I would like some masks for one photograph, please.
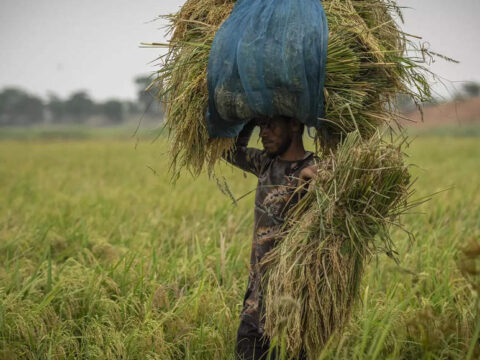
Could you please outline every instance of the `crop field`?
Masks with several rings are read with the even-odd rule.
[[[169,181],[166,139],[155,142],[105,139],[54,140],[36,139],[20,140],[3,139],[0,143],[0,359],[232,359],[243,294],[246,287],[253,221],[253,192],[257,179],[226,166],[219,183],[226,181],[234,198],[245,196],[234,204],[231,197],[222,193],[216,183],[205,175],[194,181],[187,173],[173,186]],[[416,236],[413,241],[401,229],[392,229],[400,260],[399,265],[385,256],[376,257],[368,266],[362,286],[362,295],[347,329],[327,345],[322,355],[324,359],[479,359],[480,355],[478,304],[477,296],[462,275],[461,248],[473,240],[480,240],[480,146],[478,137],[419,136],[408,148],[413,176],[417,177],[415,198],[434,197],[403,218],[404,226]]]

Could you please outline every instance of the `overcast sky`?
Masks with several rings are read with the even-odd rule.
[[[135,97],[134,76],[141,74],[151,74],[155,69],[154,60],[160,53],[158,49],[140,48],[140,42],[157,42],[165,40],[161,21],[152,21],[159,15],[173,12],[183,4],[184,0],[143,0],[137,2],[126,0],[0,0],[0,88],[7,86],[18,86],[38,95],[45,96],[50,92],[66,97],[73,91],[81,89],[87,90],[95,99],[102,100],[113,97],[126,99]],[[438,59],[431,69],[445,79],[461,86],[458,82],[472,80],[480,82],[480,66],[478,59],[480,55],[480,0],[400,0],[399,4],[413,8],[404,10],[406,32],[422,36],[429,43],[432,50],[454,58],[462,62],[456,65]],[[448,92],[438,85],[436,90],[444,96]]]

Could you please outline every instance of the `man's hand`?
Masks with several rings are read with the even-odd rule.
[[[299,176],[299,186],[303,186],[305,190],[309,191],[313,190],[313,183],[310,181],[317,176],[319,170],[318,165],[311,165],[301,170]],[[299,195],[300,197],[300,192]]]
[[[299,175],[301,182],[307,182],[309,181],[317,175],[318,171],[318,165],[312,165],[302,169]]]

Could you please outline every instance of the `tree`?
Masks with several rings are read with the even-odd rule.
[[[90,98],[88,94],[84,91],[80,91],[73,93],[65,103],[65,110],[66,114],[70,116],[75,123],[84,123],[90,115],[91,116],[94,112],[95,108],[95,104]]]
[[[412,97],[406,94],[398,94],[397,97],[397,105],[399,110],[403,112],[407,112],[411,111],[415,109],[415,103],[412,98]]]
[[[475,82],[468,82],[463,85],[463,90],[467,95],[469,97],[478,97],[480,94],[480,84]]]
[[[140,105],[140,109],[142,113],[153,115],[157,115],[161,114],[161,110],[157,99],[158,93],[158,89],[155,87],[148,89],[152,81],[151,78],[144,76],[139,76],[135,78],[135,83],[138,87],[137,94],[137,98]]]
[[[66,113],[66,105],[64,101],[63,101],[58,97],[54,94],[50,94],[49,97],[49,101],[47,105],[47,109],[49,110],[51,118],[54,123],[61,123],[65,121]]]
[[[43,122],[44,118],[44,106],[42,100],[39,98],[29,94],[22,90],[17,88],[5,88],[0,94],[0,125],[7,126],[21,126],[37,124]]]
[[[139,104],[135,101],[126,101],[125,104],[126,111],[128,115],[137,115],[140,111]]]
[[[100,109],[102,114],[113,123],[118,124],[124,121],[124,108],[123,103],[117,100],[110,100],[102,104],[100,104]]]

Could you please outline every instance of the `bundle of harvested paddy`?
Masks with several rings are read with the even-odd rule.
[[[356,129],[365,137],[369,137],[379,125],[392,123],[396,118],[395,100],[398,94],[406,94],[418,103],[430,96],[422,58],[410,58],[405,50],[412,39],[400,31],[395,19],[401,19],[401,12],[393,0],[324,0],[323,4],[329,25],[329,38],[325,90],[325,113],[324,126],[317,131],[316,137],[322,147],[328,147],[329,142]],[[172,145],[171,152],[173,172],[185,167],[197,176],[205,165],[211,170],[224,151],[232,148],[234,141],[230,138],[209,139],[205,120],[208,101],[206,73],[211,44],[220,24],[230,15],[235,0],[187,0],[179,12],[169,17],[172,36],[168,44],[149,44],[153,46],[167,46],[168,50],[154,83],[161,87],[159,97],[162,101],[167,97],[165,126],[169,129]]]
[[[334,155],[325,158],[320,173],[310,186],[310,190],[292,210],[288,222],[285,226],[285,237],[261,262],[266,271],[264,276],[266,332],[271,338],[283,341],[290,356],[297,355],[303,345],[310,359],[316,359],[323,346],[333,333],[344,326],[357,296],[364,265],[373,254],[384,252],[393,257],[394,252],[388,229],[409,206],[407,201],[410,194],[410,176],[407,168],[404,164],[401,146],[384,142],[378,131],[368,140],[363,140],[357,131],[349,134]]]

